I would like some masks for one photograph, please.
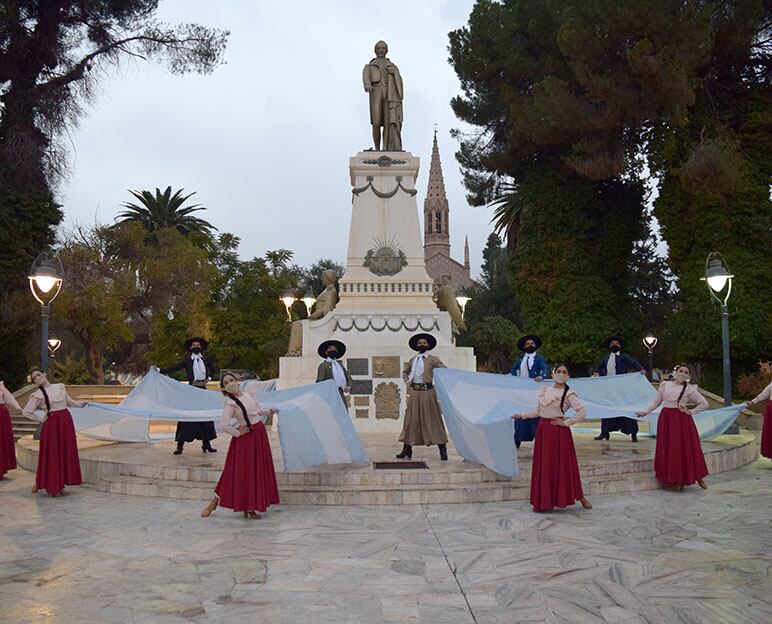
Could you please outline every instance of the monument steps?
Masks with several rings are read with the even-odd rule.
[[[374,470],[371,466],[325,465],[293,473],[283,473],[280,446],[275,432],[270,432],[277,477],[282,504],[327,505],[385,505],[463,503],[507,501],[525,501],[529,499],[532,446],[524,444],[519,453],[520,473],[512,479],[497,474],[481,465],[463,461],[451,444],[448,462],[438,461],[435,448],[414,448],[414,459],[426,461],[429,470]],[[81,468],[86,487],[117,494],[199,501],[210,501],[225,458],[224,446],[215,456],[186,449],[182,456],[172,456],[173,441],[151,444],[115,444],[79,438]],[[574,436],[585,494],[592,496],[605,493],[634,492],[659,488],[652,469],[655,440],[643,438],[636,446],[620,437],[606,444],[593,441],[594,434],[577,432]],[[756,459],[758,445],[750,433],[734,436],[722,436],[714,441],[702,442],[709,473],[716,474],[744,465]],[[362,438],[369,456],[374,462],[394,456],[394,438],[387,434],[364,434]],[[37,462],[38,443],[27,436],[17,443],[17,459],[21,467],[34,470]]]

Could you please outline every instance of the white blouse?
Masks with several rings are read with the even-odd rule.
[[[64,384],[59,383],[52,384],[45,388],[49,398],[51,412],[63,410],[69,407],[82,407],[84,402],[74,400],[68,395]],[[31,420],[38,422],[45,422],[47,418],[46,409],[46,403],[42,393],[41,389],[36,389],[30,396],[27,404],[23,410],[23,416]],[[42,415],[36,413],[36,410],[43,410]]]
[[[17,411],[21,411],[21,408],[12,393],[4,386],[4,382],[0,381],[0,405],[6,405],[11,408]]]
[[[748,402],[748,405],[752,405],[760,402],[764,400],[769,400],[772,395],[772,383],[768,384],[762,392],[752,400]]]
[[[560,408],[560,402],[563,395],[563,388],[556,388],[552,386],[540,388],[538,395],[538,402],[535,410],[521,415],[523,419],[528,419],[532,418],[559,419],[564,418],[564,413]],[[564,401],[563,410],[574,409],[575,415],[564,422],[570,426],[585,419],[587,414],[586,409],[574,391],[569,389]]]
[[[220,425],[223,430],[235,437],[240,437],[239,427],[247,425],[243,413],[240,407],[231,398],[226,397]],[[251,425],[260,422],[265,423],[267,416],[271,413],[271,409],[263,409],[253,393],[243,392],[237,397],[245,407]]]
[[[696,384],[688,384],[683,396],[679,402],[679,397],[684,386],[674,381],[663,381],[660,385],[656,395],[652,401],[643,411],[647,414],[660,405],[669,408],[676,408],[694,415],[708,408],[709,406],[706,400],[699,392]],[[694,408],[690,411],[687,409],[687,405],[690,401],[696,404]]]

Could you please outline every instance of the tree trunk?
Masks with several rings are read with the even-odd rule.
[[[85,344],[85,354],[86,366],[93,383],[99,385],[104,384],[104,374],[102,364],[102,355],[96,344],[89,340],[87,340]]]

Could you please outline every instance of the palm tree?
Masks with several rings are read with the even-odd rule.
[[[156,187],[154,196],[150,191],[129,191],[141,204],[127,203],[121,204],[126,210],[116,217],[117,223],[138,222],[150,233],[165,227],[174,227],[183,235],[194,233],[204,234],[208,239],[212,237],[212,231],[218,229],[203,219],[190,215],[197,211],[206,210],[203,206],[196,204],[184,207],[182,206],[194,193],[183,195],[184,189],[180,189],[172,195],[172,190],[170,185],[163,193]]]
[[[513,251],[516,246],[521,215],[524,205],[523,197],[517,184],[502,181],[498,187],[496,197],[487,205],[494,208],[494,213],[491,221],[494,226],[494,232],[498,234],[503,232],[506,237],[508,251]]]

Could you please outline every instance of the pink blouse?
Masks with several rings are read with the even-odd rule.
[[[772,383],[770,383],[760,394],[747,403],[750,405],[758,403],[764,400],[769,400],[772,395]]]
[[[652,401],[643,411],[647,414],[660,405],[669,408],[677,408],[683,411],[689,412],[687,405],[690,401],[696,404],[690,412],[693,415],[708,408],[709,406],[705,398],[699,393],[697,385],[689,383],[679,403],[678,398],[683,388],[683,384],[680,384],[673,381],[663,381],[660,385],[656,395]]]
[[[563,395],[563,389],[550,386],[540,388],[538,395],[538,400],[536,410],[523,414],[521,418],[528,419],[540,417],[547,419],[560,419],[565,417],[560,408],[560,402]],[[567,412],[569,408],[575,410],[575,414],[571,419],[565,420],[566,424],[570,426],[585,419],[587,414],[586,409],[581,402],[576,394],[573,390],[569,390],[565,398],[563,409]]]
[[[82,407],[84,402],[74,400],[68,395],[64,384],[59,383],[52,384],[45,388],[49,398],[51,412],[64,410],[68,407]],[[23,416],[31,420],[43,423],[47,419],[46,408],[46,403],[41,390],[37,388],[30,396],[27,404],[23,410]],[[43,410],[42,415],[36,413],[36,410]]]
[[[241,408],[230,398],[226,396],[221,422],[221,428],[235,437],[240,437],[239,426],[245,426],[246,424]],[[260,422],[265,422],[267,416],[271,413],[271,409],[262,409],[254,394],[246,392],[242,392],[238,397],[246,409],[251,425]]]
[[[21,408],[12,393],[4,386],[4,382],[0,381],[0,405],[4,404],[12,408],[16,411],[21,411]]]

